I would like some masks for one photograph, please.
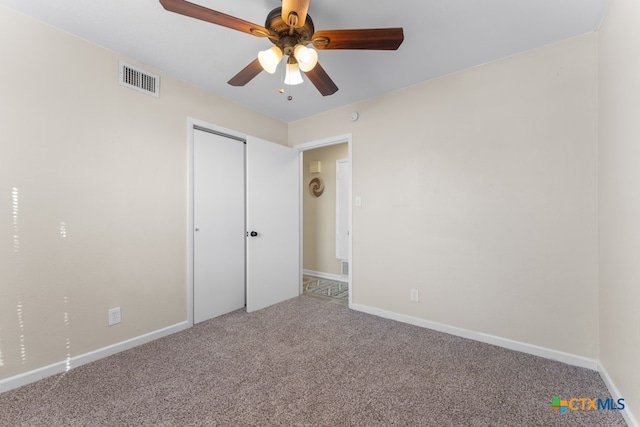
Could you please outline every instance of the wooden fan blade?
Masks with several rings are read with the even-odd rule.
[[[312,38],[314,46],[318,49],[353,49],[376,50],[396,50],[402,44],[404,37],[402,28],[381,28],[377,29],[362,29],[340,30],[325,30],[315,32]]]
[[[310,71],[304,73],[323,96],[331,95],[338,91],[338,88],[323,68],[322,68],[319,63]]]
[[[297,22],[294,26],[295,28],[299,28],[303,27],[305,23],[309,5],[309,0],[282,0],[282,18],[286,25],[290,23],[289,18],[290,13],[294,12],[297,16]]]
[[[183,0],[159,0],[161,4],[166,10],[197,19],[236,30],[260,37],[265,37],[269,35],[269,31],[265,28],[261,26],[205,7]]]
[[[263,69],[259,62],[257,58],[243,69],[231,79],[227,83],[233,86],[243,86],[245,85],[259,74]]]

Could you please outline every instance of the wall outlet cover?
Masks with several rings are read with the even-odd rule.
[[[121,311],[120,307],[114,307],[116,308],[109,309],[108,312],[108,325],[111,326],[117,324],[121,322]]]

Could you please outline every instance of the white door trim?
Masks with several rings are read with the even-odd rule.
[[[236,138],[247,139],[247,135],[236,131],[218,126],[211,123],[190,117],[187,117],[187,222],[187,237],[186,241],[187,245],[187,257],[186,261],[187,285],[186,293],[187,303],[187,321],[189,326],[193,326],[194,322],[194,306],[193,301],[194,279],[194,195],[193,189],[194,187],[194,128],[195,126],[211,130],[218,133],[229,135]]]
[[[303,159],[303,152],[309,150],[338,144],[347,143],[348,148],[349,174],[349,201],[353,200],[352,196],[353,192],[352,188],[353,182],[352,178],[353,174],[352,151],[352,133],[338,135],[331,137],[299,144],[292,147],[299,151],[300,174],[299,179],[302,183],[304,170]],[[353,222],[352,203],[350,203],[348,215],[349,239],[349,274],[348,278],[349,294],[348,302],[350,309],[352,306],[352,295],[353,289],[352,285],[353,269]],[[300,271],[303,271],[303,220],[303,199],[301,194],[300,201],[300,253]],[[300,289],[300,294],[303,292],[301,278]],[[304,186],[301,186],[301,191],[303,191]]]

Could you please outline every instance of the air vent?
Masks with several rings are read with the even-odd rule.
[[[344,260],[342,260],[341,263],[341,275],[347,277],[349,276],[349,262]]]
[[[159,76],[156,75],[120,61],[119,82],[122,85],[141,92],[157,97],[159,97]]]

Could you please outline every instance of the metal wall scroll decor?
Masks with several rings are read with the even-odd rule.
[[[316,197],[320,197],[323,194],[324,190],[324,184],[321,178],[317,177],[316,177],[312,179],[311,180],[309,184],[309,189],[311,194]]]

